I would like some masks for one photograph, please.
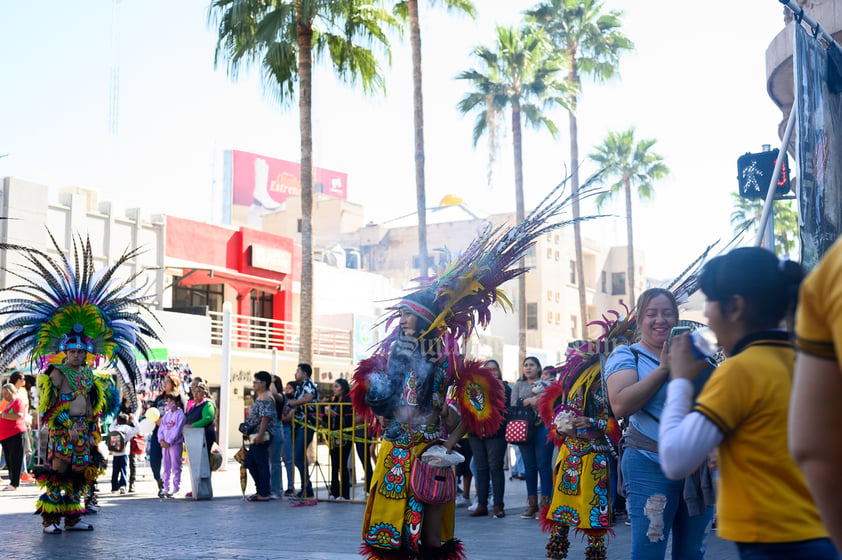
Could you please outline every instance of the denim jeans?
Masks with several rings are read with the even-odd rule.
[[[738,550],[741,560],[787,560],[799,558],[815,560],[838,560],[840,556],[829,538],[816,539],[794,542],[770,543],[737,543]]]
[[[282,489],[281,458],[285,443],[283,431],[278,422],[276,429],[271,432],[271,437],[269,453],[270,465],[270,483],[271,493],[277,495],[281,495],[283,491]]]
[[[505,476],[503,470],[504,459],[507,448],[507,443],[503,437],[495,437],[484,439],[471,435],[469,439],[473,452],[473,456],[476,469],[476,480],[478,501],[479,505],[488,505],[489,491],[489,479],[493,487],[494,506],[504,507],[503,501],[505,490]]]
[[[125,488],[127,483],[127,455],[115,455],[111,457],[112,463],[111,492],[115,492],[121,488]]]
[[[256,493],[262,497],[270,497],[270,491],[269,449],[271,445],[271,439],[269,444],[252,444],[250,447],[244,463],[253,478],[256,488]]]
[[[708,537],[712,527],[713,507],[709,506],[704,514],[690,517],[683,496],[684,480],[673,481],[666,478],[657,462],[651,460],[635,449],[627,448],[623,453],[621,466],[626,494],[628,514],[631,520],[632,538],[630,560],[661,560],[665,558],[668,537],[672,531],[672,559],[677,560],[700,560],[704,558]]]
[[[553,491],[552,473],[553,469],[552,460],[554,444],[547,441],[549,430],[543,423],[534,428],[530,439],[524,444],[518,444],[524,462],[525,476],[528,496],[538,496],[538,478],[540,477],[542,496],[552,497]]]
[[[292,443],[292,427],[288,424],[283,424],[283,430],[284,440],[282,448],[282,459],[287,478],[287,490],[294,490],[294,469]]]
[[[309,472],[306,459],[306,451],[313,439],[314,435],[314,431],[301,425],[295,425],[294,430],[294,461],[300,477],[302,490],[309,492],[313,490],[309,477]]]

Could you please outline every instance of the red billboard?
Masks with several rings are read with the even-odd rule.
[[[233,204],[248,207],[255,206],[265,211],[278,210],[289,196],[299,196],[301,191],[300,164],[270,157],[242,151],[232,150],[226,154],[226,163],[231,168],[226,170],[226,179],[230,178],[230,184]],[[336,198],[347,199],[347,174],[313,166],[313,184],[315,193],[323,193]]]

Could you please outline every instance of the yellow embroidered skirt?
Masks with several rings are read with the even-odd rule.
[[[552,500],[547,516],[547,521],[568,525],[581,530],[596,530],[609,529],[611,525],[609,460],[609,450],[601,451],[594,449],[592,441],[573,438],[566,438],[559,451],[553,474],[554,491]]]
[[[409,486],[409,480],[412,463],[418,453],[422,452],[428,442],[422,441],[407,447],[384,440],[381,444],[365,511],[362,533],[364,545],[373,549],[385,549],[390,551],[405,550],[418,551],[420,532],[424,511],[424,504],[416,500]],[[453,539],[455,503],[452,501],[444,506],[441,525],[441,536],[443,542]]]

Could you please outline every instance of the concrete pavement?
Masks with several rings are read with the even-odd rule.
[[[148,467],[140,467],[136,494],[114,495],[110,494],[110,473],[100,481],[102,510],[88,519],[96,527],[92,533],[66,533],[55,536],[41,533],[40,519],[32,514],[37,489],[33,484],[22,485],[18,492],[0,492],[0,529],[4,537],[1,545],[5,557],[17,560],[61,558],[106,560],[155,559],[163,558],[255,560],[266,559],[357,560],[364,504],[358,503],[320,501],[318,505],[294,507],[286,500],[258,503],[244,502],[240,490],[239,465],[231,461],[226,471],[213,474],[214,500],[199,502],[181,499],[159,499]],[[543,558],[546,538],[535,521],[521,519],[519,515],[525,503],[525,482],[517,480],[506,481],[506,519],[470,518],[465,508],[458,508],[456,515],[456,536],[464,541],[468,559],[535,560]],[[610,540],[608,559],[628,558],[630,531],[628,526],[621,524],[615,527],[616,536]],[[706,558],[718,560],[737,560],[736,546],[713,535]],[[583,558],[584,543],[573,537],[568,558]],[[182,479],[186,490],[190,489],[186,466]],[[319,496],[326,499],[325,485],[319,481]],[[248,493],[254,492],[253,483],[249,481]],[[362,492],[359,483],[354,491]]]

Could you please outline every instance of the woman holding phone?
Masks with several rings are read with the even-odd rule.
[[[604,369],[611,407],[616,417],[627,417],[629,425],[623,438],[620,470],[632,529],[631,559],[664,559],[670,532],[673,538],[673,558],[684,560],[701,560],[705,555],[707,537],[712,527],[714,497],[709,495],[709,503],[689,502],[685,497],[685,482],[668,479],[661,470],[658,443],[659,424],[664,405],[670,366],[667,348],[671,330],[678,325],[678,307],[674,295],[668,290],[653,287],[640,295],[636,308],[640,342],[629,346],[618,347],[608,358]],[[697,378],[696,392],[703,385],[706,375]],[[701,485],[694,482],[689,488],[696,489]]]
[[[787,424],[795,356],[789,333],[778,326],[794,308],[803,273],[798,263],[780,260],[766,249],[744,246],[707,262],[700,277],[700,286],[706,297],[705,314],[727,358],[720,364],[693,404],[692,382],[704,363],[695,359],[687,336],[675,338],[670,353],[672,370],[660,433],[662,468],[669,478],[681,478],[696,468],[715,449],[719,448],[720,498],[718,506],[719,536],[736,542],[741,559],[810,558],[816,560],[839,560],[821,520],[804,478],[788,451]]]

